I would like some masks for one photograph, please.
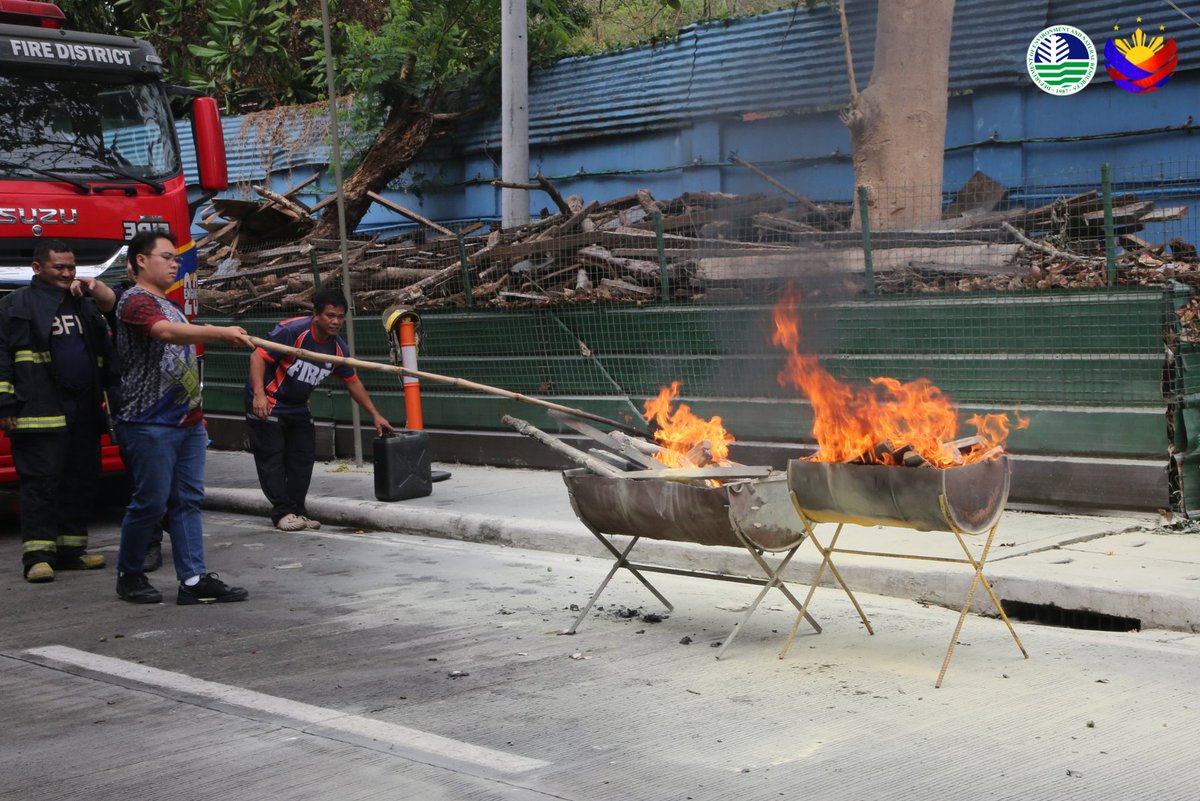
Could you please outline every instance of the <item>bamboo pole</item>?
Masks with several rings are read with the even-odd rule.
[[[465,379],[405,368],[401,366],[372,362],[350,357],[342,357],[310,351],[251,336],[250,340],[255,346],[285,354],[314,363],[328,362],[357,368],[413,377],[528,403],[604,424],[619,430],[642,436],[646,436],[647,431],[590,412]]]

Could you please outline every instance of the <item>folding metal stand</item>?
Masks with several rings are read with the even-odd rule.
[[[965,555],[965,559],[912,554],[855,550],[838,548],[837,543],[846,522],[839,522],[828,547],[824,547],[814,533],[814,523],[801,504],[793,491],[791,497],[804,526],[807,536],[822,555],[822,561],[784,647],[779,655],[781,659],[785,657],[798,630],[800,619],[807,614],[808,607],[827,567],[848,596],[869,634],[875,634],[861,606],[831,558],[834,553],[899,558],[961,564],[968,564],[973,568],[974,574],[934,687],[941,686],[965,619],[970,609],[977,586],[982,584],[1021,653],[1027,660],[1028,654],[983,572],[998,526],[998,521],[990,527],[981,556],[977,559],[972,556],[963,537],[965,533],[954,524],[944,494],[937,497],[945,516],[948,530],[954,535]]]
[[[799,613],[793,629],[793,635],[801,620],[807,620],[817,634],[822,631],[820,625],[806,612],[804,607],[779,576],[802,544],[802,541],[785,552],[774,568],[762,557],[762,552],[747,541],[740,531],[736,532],[742,544],[766,574],[765,578],[750,576],[738,576],[705,571],[669,567],[629,561],[628,556],[640,540],[641,536],[634,536],[624,549],[619,549],[612,540],[583,521],[590,531],[612,554],[616,560],[566,633],[574,634],[618,570],[625,569],[654,595],[671,612],[675,607],[642,573],[659,573],[755,585],[763,587],[716,652],[716,658],[720,659],[746,623],[755,612],[771,588],[778,588]]]
[[[581,480],[603,489],[581,501],[577,485],[568,480],[572,505],[581,521],[614,558],[615,562],[567,631],[573,635],[619,570],[625,569],[644,586],[670,611],[675,608],[647,577],[645,573],[660,573],[761,586],[761,590],[725,639],[716,654],[717,659],[722,656],[772,588],[778,589],[798,611],[798,620],[806,620],[818,634],[821,629],[780,577],[804,541],[799,529],[783,533],[787,539],[781,547],[769,549],[782,555],[773,566],[764,556],[765,549],[755,544],[725,507],[717,505],[715,497],[726,489],[690,488],[661,481],[661,490],[679,500],[679,504],[663,503],[661,509],[649,509],[645,498],[653,494],[648,488],[645,495],[623,491],[634,479],[589,476]],[[764,573],[764,577],[730,575],[711,571],[677,568],[631,561],[630,554],[643,538],[744,548]],[[630,536],[630,541],[622,547],[612,540],[614,536]],[[607,531],[602,531],[592,518],[605,519]],[[695,492],[701,492],[708,503],[688,503],[701,498]],[[688,519],[670,519],[672,513]]]

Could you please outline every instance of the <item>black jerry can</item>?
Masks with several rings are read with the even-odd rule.
[[[430,440],[427,431],[404,430],[385,434],[373,440],[374,477],[376,498],[381,501],[396,501],[427,496],[432,493]]]

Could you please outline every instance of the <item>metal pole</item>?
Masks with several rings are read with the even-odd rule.
[[[507,183],[527,183],[529,179],[528,128],[528,79],[527,0],[502,0],[502,180]],[[529,223],[529,197],[526,189],[501,188],[501,224],[506,229]]]
[[[1116,283],[1115,244],[1112,197],[1112,180],[1111,167],[1110,163],[1103,163],[1102,168],[1102,186],[1104,217],[1104,230],[1106,261],[1107,283],[1110,287]]]
[[[658,258],[660,273],[661,296],[659,301],[666,302],[670,300],[669,276],[665,253],[664,230],[663,220],[661,211],[655,211],[654,215]]]
[[[460,231],[456,235],[464,288],[465,303],[468,308],[473,308],[473,291],[470,274],[470,266],[466,251],[464,237]]]
[[[336,184],[336,200],[339,229],[343,282],[343,291],[348,302],[345,326],[350,355],[355,358],[354,307],[348,252],[339,129],[328,0],[321,0],[321,7],[325,58],[330,131],[334,177]],[[352,433],[356,466],[363,466],[363,452],[361,440],[361,421],[358,404],[351,401]]]
[[[858,191],[858,198],[862,228],[867,294],[875,295],[875,285],[873,269],[873,259],[868,202],[868,190],[866,186],[859,186]]]

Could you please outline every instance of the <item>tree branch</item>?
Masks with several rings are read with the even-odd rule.
[[[1050,256],[1070,261],[1092,264],[1097,264],[1106,260],[1101,257],[1089,257],[1062,251],[1044,243],[1034,241],[1007,222],[1002,222],[1001,227],[1025,245]]]
[[[851,105],[855,103],[858,98],[857,82],[853,64],[848,24],[845,8],[845,0],[833,0],[837,3],[844,48],[844,53],[850,86]]]
[[[430,118],[436,122],[455,121],[469,116],[481,111],[489,105],[487,102],[481,102],[457,112],[444,112],[430,113]]]

